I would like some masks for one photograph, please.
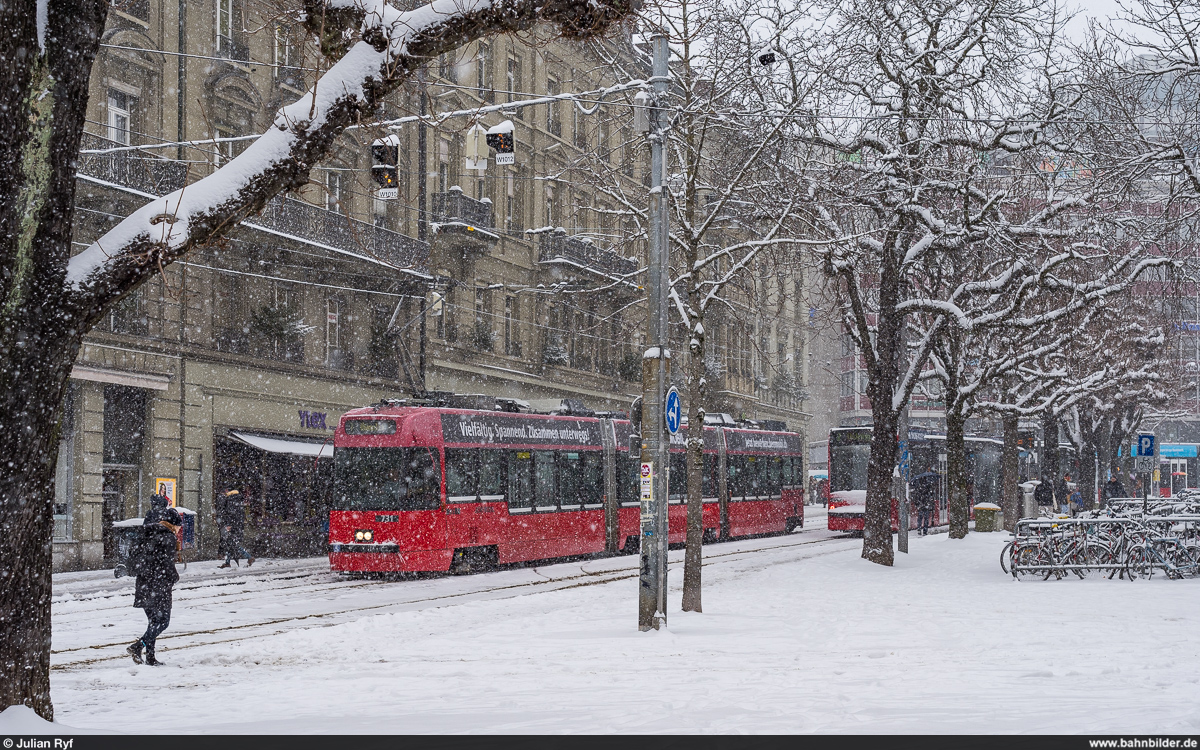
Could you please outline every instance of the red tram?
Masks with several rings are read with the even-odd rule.
[[[599,553],[609,540],[621,551],[634,552],[639,542],[638,456],[629,451],[632,429],[628,420],[598,416],[521,413],[502,400],[494,410],[432,406],[419,402],[389,401],[343,414],[334,436],[335,487],[329,527],[329,552],[332,570],[350,572],[434,571]],[[786,532],[803,525],[803,441],[798,433],[717,425],[704,430],[704,526],[706,539]],[[683,543],[686,531],[686,478],[683,434],[673,438],[668,486],[669,543]]]

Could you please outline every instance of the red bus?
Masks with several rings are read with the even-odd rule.
[[[636,551],[639,537],[638,455],[630,452],[631,425],[627,420],[602,416],[521,413],[502,401],[495,409],[453,408],[454,399],[441,399],[442,407],[424,402],[389,401],[343,414],[334,436],[335,487],[329,526],[329,553],[332,570],[348,572],[442,571],[604,552],[607,542],[620,551]],[[704,428],[704,523],[706,539],[786,532],[803,525],[803,442],[799,433],[722,426]],[[686,476],[682,434],[672,440],[668,503],[669,543],[683,543],[686,530]]]

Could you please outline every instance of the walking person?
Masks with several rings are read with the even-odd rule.
[[[134,607],[144,609],[148,623],[145,633],[126,649],[137,665],[144,662],[148,665],[157,666],[161,664],[155,657],[156,638],[169,626],[172,603],[172,590],[179,577],[175,564],[179,557],[178,533],[182,525],[181,515],[175,508],[167,507],[167,498],[156,495],[152,497],[152,507],[145,520],[131,560],[136,577]]]
[[[918,534],[922,536],[927,535],[932,521],[932,517],[936,502],[936,491],[937,475],[932,472],[925,472],[913,479],[913,498],[917,513]]]
[[[1070,511],[1069,505],[1070,493],[1070,478],[1069,474],[1065,474],[1062,478],[1059,479],[1055,486],[1055,500],[1058,507],[1064,512],[1069,513]]]
[[[1034,491],[1034,500],[1039,509],[1039,512],[1051,513],[1054,503],[1054,494],[1051,482],[1048,478],[1043,477],[1037,486]]]
[[[1126,490],[1121,480],[1120,468],[1111,476],[1108,482],[1104,485],[1102,494],[1106,508],[1109,501],[1115,498],[1122,498],[1127,497]]]
[[[220,527],[220,546],[225,555],[225,562],[218,568],[230,568],[232,560],[239,561],[243,557],[247,558],[248,568],[256,559],[246,551],[244,545],[245,507],[241,493],[235,489],[230,489],[223,494],[218,511],[218,520]]]

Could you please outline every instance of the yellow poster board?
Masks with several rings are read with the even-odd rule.
[[[160,477],[155,479],[155,494],[161,495],[167,497],[169,502],[169,507],[176,507],[177,503],[176,498],[176,478],[168,478]]]

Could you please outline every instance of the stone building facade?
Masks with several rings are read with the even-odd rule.
[[[517,164],[478,172],[464,169],[464,144],[470,118],[351,130],[305,189],[279,198],[221,242],[193,253],[126,298],[87,336],[71,377],[56,487],[54,561],[57,570],[102,567],[118,555],[111,523],[143,514],[160,479],[175,482],[178,505],[196,511],[196,555],[215,555],[214,498],[225,487],[238,487],[248,499],[248,542],[262,554],[320,554],[325,501],[330,488],[332,432],[342,411],[408,393],[422,379],[427,389],[537,399],[577,398],[596,409],[624,410],[638,393],[644,314],[636,276],[645,252],[570,171],[599,150],[615,169],[641,180],[646,160],[627,107],[602,105],[596,112],[562,102],[489,113],[477,118],[486,128],[508,118],[516,124]],[[172,3],[134,0],[113,6],[93,76],[77,196],[76,244],[82,249],[137,206],[206,175],[239,152],[245,137],[267,126],[276,107],[300,97],[317,63],[289,16],[295,9],[230,0]],[[744,284],[736,311],[711,328],[716,397],[709,410],[804,427],[803,387],[808,376],[804,305],[775,275]],[[573,43],[543,40],[536,34],[490,39],[431,62],[423,79],[387,100],[381,120],[460,110],[612,84],[591,49]],[[392,132],[400,139],[399,198],[380,201],[371,182],[371,142]]]

